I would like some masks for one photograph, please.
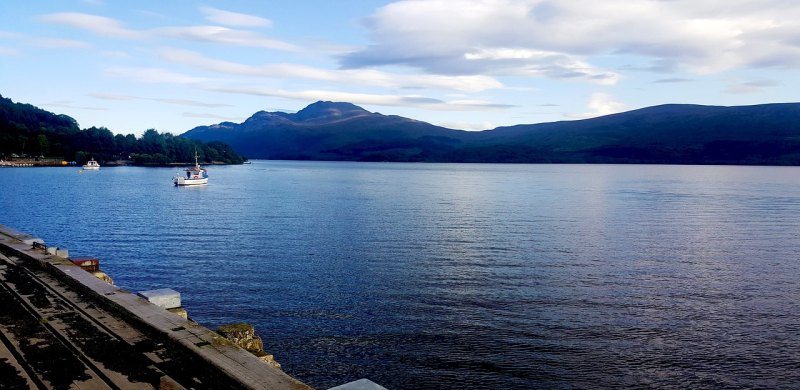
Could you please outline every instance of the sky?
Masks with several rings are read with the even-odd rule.
[[[374,112],[404,116],[455,129],[482,130],[501,126],[581,119],[668,103],[681,103],[729,106],[796,101],[800,85],[800,0],[468,0],[214,1],[8,0],[0,2],[0,96],[75,118],[82,128],[105,126],[115,133],[140,135],[149,128],[178,135],[196,126],[228,121],[241,122],[260,110],[295,112],[316,101],[347,101]]]

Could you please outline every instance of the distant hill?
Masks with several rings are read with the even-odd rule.
[[[0,157],[7,155],[28,153],[33,154],[47,153],[52,149],[61,149],[63,139],[75,136],[80,130],[76,121],[71,117],[64,115],[58,115],[41,109],[30,104],[16,103],[9,99],[0,96]],[[44,134],[44,139],[38,136]]]
[[[294,114],[279,112],[258,112],[241,124],[226,122],[215,125],[197,127],[183,134],[187,138],[209,141],[218,140],[229,144],[238,152],[252,158],[318,160],[388,161],[556,163],[654,163],[711,164],[800,165],[800,103],[771,104],[729,107],[673,104],[650,107],[591,119],[504,127],[478,132],[453,130],[402,117],[369,112],[350,103],[317,102]]]
[[[8,159],[50,157],[83,163],[92,157],[101,162],[131,159],[134,164],[147,165],[158,165],[193,162],[195,150],[203,161],[239,164],[244,161],[231,147],[219,142],[206,142],[179,137],[149,129],[139,139],[132,135],[113,134],[109,129],[93,127],[86,129],[80,129],[77,122],[69,116],[52,113],[29,104],[15,103],[10,99],[0,96],[0,159]]]

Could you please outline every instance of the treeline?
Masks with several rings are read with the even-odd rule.
[[[225,143],[197,141],[150,129],[138,138],[132,134],[125,135],[113,133],[105,127],[93,127],[86,129],[80,129],[77,122],[69,116],[54,114],[29,104],[15,103],[9,99],[0,96],[0,159],[10,159],[14,156],[45,157],[57,157],[65,160],[83,163],[91,158],[101,161],[129,160],[138,165],[159,165],[194,162],[195,150],[201,161],[207,163],[217,162],[231,164],[241,164],[245,159]]]

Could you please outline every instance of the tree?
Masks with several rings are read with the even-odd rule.
[[[38,151],[39,155],[43,156],[48,154],[49,153],[50,145],[46,135],[40,133],[37,137]]]
[[[74,157],[74,161],[78,162],[79,164],[83,164],[91,158],[91,155],[88,153],[83,151],[79,151],[75,153]]]
[[[29,137],[22,135],[24,136],[19,136],[18,139],[20,147],[20,154],[23,155],[25,154],[25,149],[28,138]]]
[[[148,154],[152,154],[159,153],[164,154],[166,144],[163,135],[159,134],[155,129],[147,129],[144,133],[140,140],[140,147],[141,151]]]

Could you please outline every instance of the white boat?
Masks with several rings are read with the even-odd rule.
[[[82,167],[83,170],[98,170],[101,168],[100,167],[99,163],[92,158],[84,165]]]
[[[208,175],[206,169],[201,167],[198,162],[198,156],[196,151],[195,156],[195,166],[186,169],[184,175],[176,175],[173,179],[175,186],[181,186],[204,185],[208,183]]]

